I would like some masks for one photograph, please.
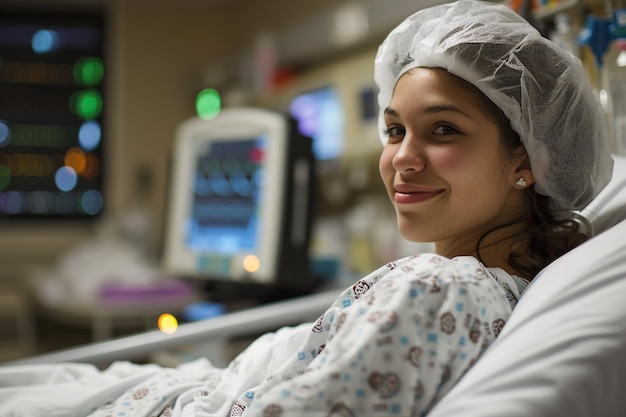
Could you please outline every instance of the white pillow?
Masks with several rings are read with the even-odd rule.
[[[619,223],[626,218],[626,156],[613,155],[614,163],[613,177],[608,185],[602,191],[587,207],[580,211],[580,214],[586,218],[592,223],[596,235]]]
[[[626,415],[626,219],[626,157],[615,157],[615,175],[610,184],[582,213],[591,221],[598,235],[554,262],[540,273],[529,286],[497,340],[471,370],[430,413],[428,417],[517,417],[552,417],[556,416],[579,417],[622,417]]]

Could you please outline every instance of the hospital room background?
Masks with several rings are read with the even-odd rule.
[[[376,48],[387,32],[414,11],[444,1],[432,0],[311,0],[303,1],[269,0],[90,0],[3,0],[0,4],[0,324],[0,363],[152,329],[175,335],[178,325],[222,315],[292,296],[343,287],[388,260],[430,249],[430,245],[409,243],[397,235],[394,213],[378,177],[379,140],[373,66]],[[196,166],[193,151],[184,160],[177,146],[190,122],[205,130],[233,110],[235,123],[238,109],[277,113],[287,126],[293,118],[297,126],[285,140],[309,140],[313,169],[305,207],[290,210],[290,219],[304,210],[309,212],[305,260],[288,271],[289,279],[307,281],[304,286],[284,289],[275,282],[258,284],[243,282],[223,287],[201,271],[189,275],[168,267],[168,253],[186,223],[175,219],[177,199],[190,189],[176,170]],[[612,3],[601,0],[509,1],[543,33],[581,57],[601,101],[610,101],[612,91],[618,88],[609,72],[619,53],[612,44],[602,44],[602,25],[589,26],[588,15],[603,23]],[[219,347],[225,360],[244,347],[255,334],[230,339]],[[179,351],[150,356],[148,360],[174,361],[185,353]],[[268,245],[288,245],[276,231]],[[272,190],[277,202],[293,189]],[[281,211],[270,221],[287,223]]]

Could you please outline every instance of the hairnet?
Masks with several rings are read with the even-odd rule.
[[[610,152],[603,112],[593,92],[580,61],[568,52],[541,36],[539,32],[514,11],[505,5],[473,0],[460,0],[422,10],[410,16],[390,33],[379,48],[375,61],[375,80],[379,88],[379,124],[382,132],[384,128],[383,111],[390,103],[396,82],[403,73],[415,67],[440,67],[474,85],[503,111],[525,146],[535,179],[535,191],[549,197],[554,208],[582,208],[593,199],[611,178],[613,163]]]

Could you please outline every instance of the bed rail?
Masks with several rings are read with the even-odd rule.
[[[224,340],[231,337],[262,333],[283,327],[317,319],[339,295],[340,290],[333,289],[311,295],[303,296],[248,309],[205,320],[180,325],[174,334],[166,334],[158,330],[150,331],[107,341],[56,351],[2,364],[0,366],[68,362],[80,362],[104,365],[116,360],[132,360],[144,357],[148,354],[209,340]]]

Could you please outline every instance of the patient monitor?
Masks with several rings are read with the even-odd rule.
[[[257,288],[277,290],[306,291],[311,287],[313,279],[309,276],[308,252],[313,211],[314,162],[311,139],[298,134],[296,122],[288,116],[270,111],[248,108],[224,109],[216,118],[209,120],[194,118],[183,122],[177,130],[174,148],[164,253],[164,267],[169,272],[222,285],[253,285]]]

